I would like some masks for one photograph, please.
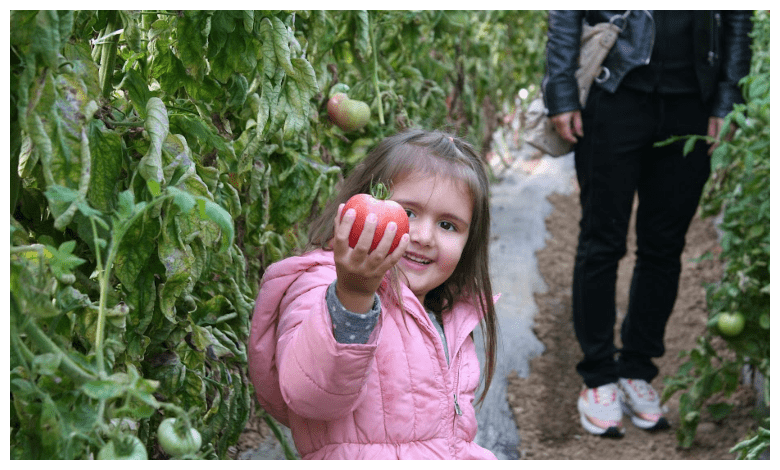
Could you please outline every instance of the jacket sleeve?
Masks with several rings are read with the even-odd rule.
[[[751,39],[749,35],[752,30],[752,12],[743,10],[735,11],[722,11],[723,28],[722,55],[718,84],[712,112],[714,116],[723,117],[733,109],[733,105],[744,101],[742,93],[738,84],[741,79],[749,73],[751,58]]]
[[[550,10],[548,21],[548,38],[546,46],[546,70],[542,85],[544,97],[548,115],[553,116],[561,113],[580,109],[579,93],[575,75],[578,65],[582,26],[585,11],[567,10]]]
[[[277,360],[281,392],[287,406],[295,413],[305,418],[329,421],[351,412],[361,401],[366,391],[366,384],[376,350],[382,323],[381,314],[367,344],[342,344],[335,340],[326,300],[326,292],[335,275],[333,268],[321,266],[301,275],[288,289],[280,306],[280,316],[278,329]]]

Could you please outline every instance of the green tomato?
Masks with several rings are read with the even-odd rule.
[[[719,331],[725,336],[730,336],[730,337],[739,335],[743,331],[745,324],[745,318],[740,312],[736,312],[734,313],[722,313],[719,315],[717,323]]]
[[[202,444],[202,438],[198,430],[193,428],[185,429],[178,423],[176,418],[166,418],[160,424],[157,431],[157,438],[160,445],[165,452],[174,458],[178,458],[186,455],[193,454],[199,450]]]
[[[143,443],[136,436],[126,435],[114,440],[109,441],[98,453],[97,460],[147,460],[148,458],[146,449]]]
[[[759,325],[764,329],[769,330],[770,328],[770,318],[769,314],[765,313],[760,316],[759,321]]]

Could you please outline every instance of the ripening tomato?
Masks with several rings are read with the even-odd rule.
[[[345,93],[335,93],[329,100],[327,106],[328,115],[337,126],[344,131],[351,132],[361,129],[367,124],[370,118],[370,108],[365,102],[350,99]]]
[[[363,229],[367,217],[371,212],[377,215],[377,225],[369,252],[373,251],[379,243],[389,222],[395,222],[397,226],[396,233],[388,253],[393,252],[400,242],[403,235],[409,232],[409,220],[403,207],[395,201],[378,199],[368,194],[357,194],[348,200],[343,210],[341,218],[350,207],[356,211],[356,217],[349,236],[349,246],[354,248]]]

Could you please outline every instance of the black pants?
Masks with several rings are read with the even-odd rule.
[[[691,153],[683,157],[683,142],[656,148],[652,145],[673,135],[706,134],[709,115],[708,108],[697,95],[659,95],[622,88],[613,95],[594,86],[583,114],[584,134],[575,148],[576,171],[581,191],[582,216],[573,279],[573,312],[575,332],[585,357],[576,367],[589,388],[616,381],[618,377],[652,380],[659,371],[650,359],[664,355],[664,332],[676,298],[681,267],[680,259],[689,225],[696,211],[703,187],[710,174],[710,160],[705,142],[699,142]],[[630,289],[628,310],[621,326],[622,349],[616,349],[613,333],[616,319],[615,296],[618,263],[626,252],[626,239],[635,193],[639,201],[636,220],[637,256]]]

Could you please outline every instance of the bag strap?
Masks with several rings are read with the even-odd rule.
[[[631,10],[627,10],[622,14],[616,14],[610,18],[609,23],[613,24],[618,27],[621,32],[627,24],[626,18],[631,14]],[[617,23],[620,22],[621,24]]]

